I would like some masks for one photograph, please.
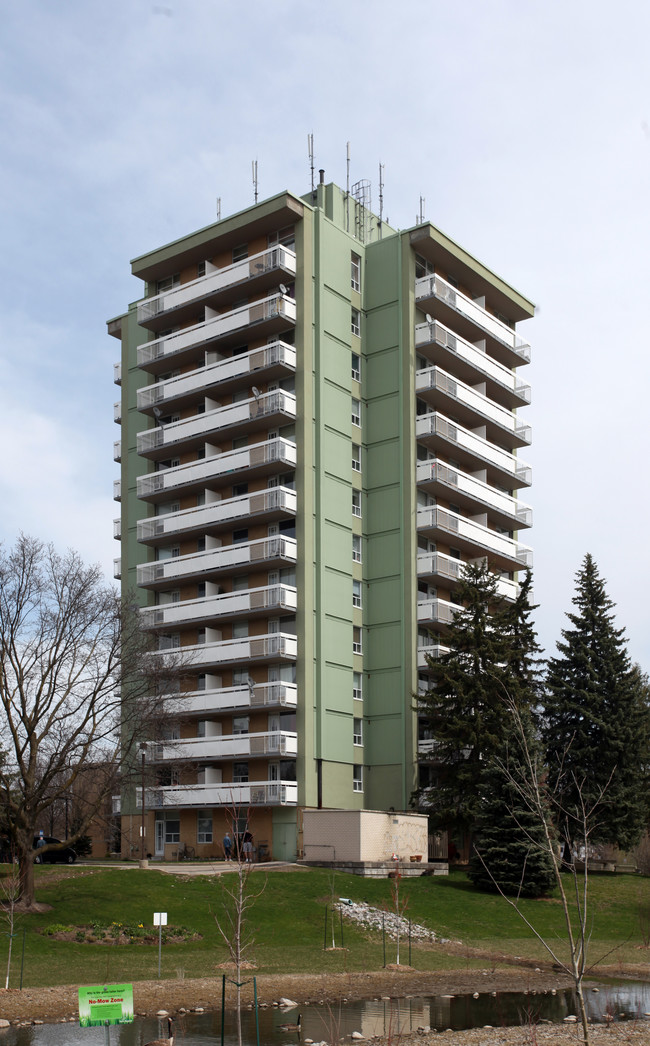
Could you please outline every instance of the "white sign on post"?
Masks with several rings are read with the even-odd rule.
[[[167,912],[154,912],[153,919],[153,926],[160,926],[167,925]]]

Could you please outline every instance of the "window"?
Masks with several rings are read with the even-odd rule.
[[[360,627],[354,626],[353,629],[353,654],[362,654],[362,631]]]
[[[359,400],[355,398],[352,398],[351,403],[351,418],[352,424],[357,426],[361,426],[361,404]]]
[[[352,515],[361,518],[362,513],[361,504],[361,491],[353,489],[352,492]]]
[[[165,820],[165,843],[180,843],[180,819]]]
[[[233,263],[248,258],[248,244],[243,244],[233,248],[232,255],[232,259]]]
[[[361,315],[359,310],[355,308],[351,308],[351,332],[353,335],[360,336]]]
[[[233,735],[249,734],[249,716],[237,716],[233,717],[232,726],[232,731]]]
[[[363,745],[363,730],[362,719],[355,717],[353,720],[353,745]]]
[[[358,792],[363,792],[363,766],[354,763],[353,768],[353,791]]]
[[[268,234],[268,243],[269,247],[279,244],[293,249],[295,245],[295,227],[292,225],[281,228],[280,230]]]
[[[242,529],[234,530],[233,533],[232,542],[233,544],[247,542],[248,540],[248,531],[247,527]]]
[[[233,783],[246,783],[249,779],[249,771],[248,762],[235,762],[233,765]]]
[[[352,558],[353,562],[362,563],[362,551],[361,536],[357,535],[352,535]]]
[[[238,639],[247,638],[249,634],[249,626],[248,621],[235,621],[232,625],[232,639]]]
[[[362,673],[358,672],[353,672],[353,699],[358,700],[362,700],[363,695],[362,688]]]
[[[196,736],[199,738],[204,738],[206,735],[206,720],[199,720],[197,723],[196,732]]]
[[[232,578],[232,591],[246,591],[249,587],[249,579],[248,575],[237,575]]]
[[[353,607],[357,608],[361,608],[362,604],[362,596],[361,581],[357,580],[353,580]]]
[[[209,811],[199,810],[197,813],[197,843],[213,843],[213,826],[212,817]]]
[[[354,471],[361,472],[361,449],[360,445],[352,444],[352,468]]]
[[[158,640],[158,649],[162,651],[166,650],[179,649],[180,647],[180,633],[173,633],[175,634],[163,635],[159,635]]]
[[[360,382],[361,378],[361,360],[359,355],[355,353],[351,353],[351,376],[353,380]]]
[[[361,288],[361,258],[353,252],[351,254],[351,285],[352,289],[359,292]]]
[[[175,274],[171,276],[157,281],[156,286],[156,293],[158,294],[167,292],[180,285],[180,274]]]
[[[197,277],[199,278],[205,276],[206,272],[206,261],[202,261],[197,263]]]

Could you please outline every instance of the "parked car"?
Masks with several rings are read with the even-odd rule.
[[[34,843],[35,854],[34,859],[35,863],[56,863],[60,862],[65,863],[72,864],[77,860],[77,855],[75,851],[71,846],[67,846],[58,839],[51,837],[44,837],[34,836]],[[39,844],[42,838],[44,844],[50,845],[59,845],[59,849],[47,850],[41,854]]]

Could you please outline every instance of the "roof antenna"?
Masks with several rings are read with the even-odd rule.
[[[383,215],[383,188],[384,184],[383,179],[383,174],[385,165],[380,162],[379,165],[379,238],[382,239]]]
[[[310,160],[311,178],[311,190],[313,196],[315,188],[314,181],[314,155],[313,132],[307,135],[308,143],[308,155]]]
[[[424,218],[424,211],[426,203],[424,196],[420,195],[419,201],[420,205],[419,214],[419,224],[423,224],[425,219]]]
[[[349,203],[350,195],[350,143],[348,140],[347,145],[347,168],[346,191],[346,230],[349,234],[350,226],[350,207]]]
[[[219,196],[216,201],[217,218],[217,222],[221,220],[221,197]]]
[[[254,201],[256,205],[258,201],[258,163],[257,159],[252,161],[252,176],[254,191]]]

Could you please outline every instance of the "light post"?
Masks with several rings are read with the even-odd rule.
[[[141,860],[145,862],[145,774],[146,752],[146,742],[140,742],[141,762]]]

